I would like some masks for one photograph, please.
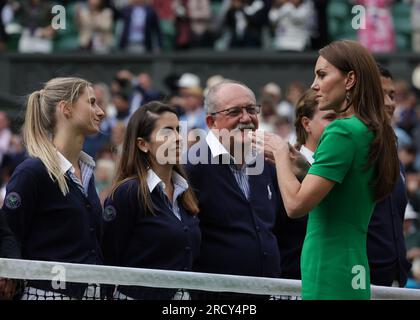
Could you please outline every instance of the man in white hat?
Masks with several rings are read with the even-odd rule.
[[[181,105],[183,109],[184,114],[180,116],[180,121],[187,121],[188,125],[188,130],[197,129],[197,128],[207,130],[206,119],[206,113],[203,106],[203,91],[201,87],[201,83],[200,79],[197,75],[190,73],[185,73],[178,79],[179,94],[182,99]]]

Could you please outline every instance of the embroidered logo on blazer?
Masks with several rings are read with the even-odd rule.
[[[267,185],[267,192],[268,190],[267,196],[270,201],[272,198],[272,193],[270,187],[270,185]]]
[[[12,210],[15,209],[19,208],[21,205],[21,198],[19,194],[15,192],[10,192],[6,197],[4,202],[7,208]]]
[[[105,207],[103,211],[103,219],[108,222],[114,220],[116,216],[116,209],[111,205],[109,205]]]

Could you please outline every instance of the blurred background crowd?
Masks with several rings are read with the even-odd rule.
[[[212,48],[216,50],[224,50],[238,48],[260,48],[277,50],[296,51],[320,48],[329,41],[342,38],[359,40],[374,52],[390,52],[401,50],[420,52],[420,0],[214,0],[54,0],[0,0],[0,49],[23,52],[89,51],[99,53],[116,51],[139,52],[153,52],[202,48]],[[65,8],[65,28],[55,30],[51,25],[52,16],[58,16],[59,10],[51,10],[57,3]],[[351,11],[357,4],[364,5],[366,20],[362,22],[367,28],[356,30],[358,11]]]

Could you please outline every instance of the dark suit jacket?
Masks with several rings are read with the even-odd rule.
[[[0,211],[0,258],[13,258],[17,259],[21,258],[20,250],[16,240],[7,223],[6,217],[2,211]]]
[[[280,252],[274,230],[276,216],[283,213],[284,209],[278,191],[275,168],[266,161],[262,174],[249,176],[250,194],[251,199],[247,200],[237,183],[229,165],[221,162],[217,164],[196,164],[189,163],[186,167],[189,177],[190,183],[198,198],[200,211],[199,215],[202,240],[200,255],[193,267],[193,271],[228,274],[267,277],[281,277],[281,269]],[[205,141],[200,143],[199,151],[208,151],[208,157],[204,156],[211,163],[212,155]]]
[[[406,250],[403,229],[404,215],[407,202],[406,186],[404,179],[404,172],[402,166],[399,178],[393,192],[387,198],[376,204],[369,225],[367,241],[367,251],[370,268],[371,283],[375,285],[390,286],[394,280],[398,280],[401,287],[405,286],[408,274],[411,266],[406,257]]]
[[[159,23],[159,19],[156,13],[151,6],[143,6],[146,11],[145,37],[144,44],[148,52],[153,50],[153,34],[157,35],[157,44],[160,49],[162,44],[160,27]],[[128,6],[122,11],[121,16],[124,23],[120,41],[119,46],[122,49],[126,48],[128,44],[132,13],[134,8],[133,6]]]

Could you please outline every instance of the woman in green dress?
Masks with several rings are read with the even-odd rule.
[[[264,149],[267,157],[276,163],[279,188],[289,217],[298,218],[310,212],[306,236],[301,257],[302,287],[302,299],[370,299],[370,289],[369,268],[366,250],[366,241],[368,225],[375,202],[387,196],[392,190],[399,173],[396,139],[385,112],[379,72],[371,54],[357,42],[345,40],[334,42],[320,50],[320,55],[315,66],[315,79],[312,85],[320,110],[334,110],[340,114],[342,118],[332,122],[323,133],[314,156],[315,161],[301,184],[293,174],[289,153],[294,151],[290,149],[288,143],[277,136],[270,134],[264,135]]]

